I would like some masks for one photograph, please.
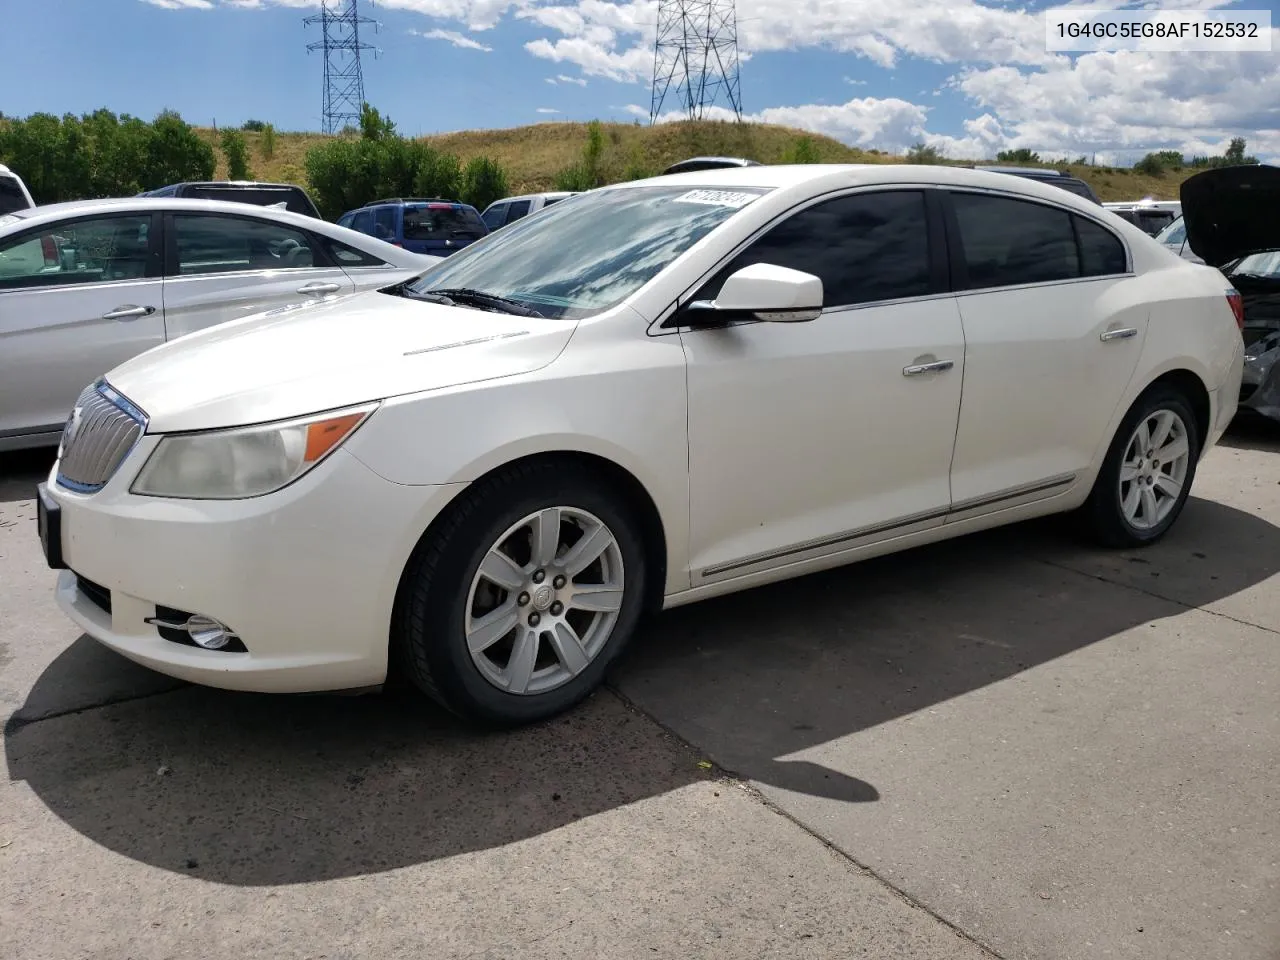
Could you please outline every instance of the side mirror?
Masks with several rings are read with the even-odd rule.
[[[727,277],[715,301],[694,301],[683,307],[681,320],[692,325],[716,325],[736,320],[755,320],[773,322],[802,322],[815,320],[821,315],[823,300],[823,283],[817,276],[773,264],[757,263],[745,267]]]

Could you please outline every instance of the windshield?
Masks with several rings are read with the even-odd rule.
[[[1185,239],[1185,227],[1184,220],[1180,217],[1162,230],[1155,238],[1159,242],[1169,245],[1182,244]]]
[[[465,207],[457,207],[447,204],[430,204],[419,206],[407,206],[404,211],[403,226],[405,239],[417,241],[463,239],[475,240],[487,234],[488,229],[475,211]]]
[[[525,218],[443,261],[407,288],[409,295],[435,290],[466,288],[513,300],[549,317],[579,318],[608,309],[630,296],[693,245],[768,190],[748,188],[725,190],[656,186],[599,189],[570,198],[535,217]]]
[[[1228,277],[1236,277],[1243,276],[1252,278],[1273,280],[1280,279],[1280,251],[1270,251],[1247,255],[1224,271]]]

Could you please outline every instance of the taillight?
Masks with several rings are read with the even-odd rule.
[[[59,261],[59,255],[57,245],[52,235],[48,234],[41,235],[41,246],[44,261],[46,265],[56,265]]]
[[[1241,294],[1233,288],[1229,288],[1226,292],[1226,297],[1233,313],[1238,327],[1243,331],[1244,323],[1245,319],[1243,302]]]

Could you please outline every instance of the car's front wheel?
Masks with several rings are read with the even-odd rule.
[[[597,687],[634,632],[643,606],[646,568],[642,539],[628,510],[588,469],[545,461],[509,468],[480,482],[464,494],[415,552],[402,582],[392,643],[396,659],[415,685],[454,712],[474,721],[503,724],[525,723],[552,716],[576,704]]]
[[[1170,385],[1156,385],[1141,396],[1123,420],[1110,447],[1083,512],[1095,537],[1105,544],[1119,548],[1153,544],[1168,532],[1184,507],[1193,482],[1202,441],[1194,413],[1184,394]]]

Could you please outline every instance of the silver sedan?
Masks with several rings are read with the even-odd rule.
[[[288,304],[349,294],[399,282],[424,272],[440,258],[416,254],[352,230],[286,211],[233,202],[163,198],[133,198],[63,203],[0,215],[0,451],[56,444],[69,411],[84,384],[137,354],[193,331]]]

